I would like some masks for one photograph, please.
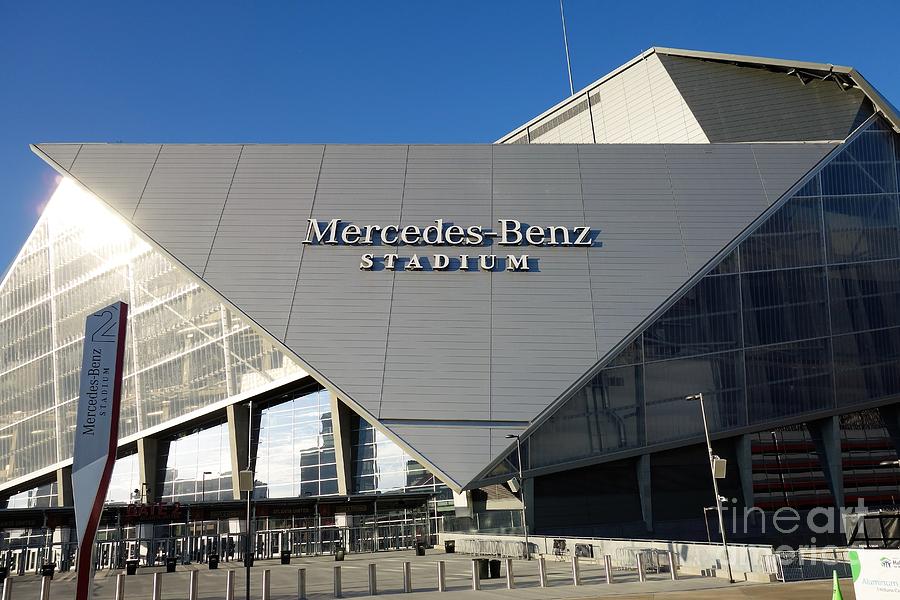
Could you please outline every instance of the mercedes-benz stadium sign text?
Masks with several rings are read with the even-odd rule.
[[[447,271],[451,270],[470,271],[532,271],[537,270],[537,259],[527,254],[510,254],[478,253],[476,248],[490,246],[494,241],[501,246],[522,246],[589,247],[601,244],[594,241],[595,233],[590,227],[539,226],[526,224],[514,219],[498,219],[498,228],[494,230],[475,225],[465,227],[437,219],[431,224],[423,227],[415,225],[358,225],[338,219],[323,221],[308,219],[307,235],[302,243],[316,245],[381,246],[387,247],[400,246],[462,247],[472,249],[452,255],[444,252],[437,252],[427,255],[416,253],[402,257],[396,252],[369,252],[362,254],[359,265],[360,270]]]

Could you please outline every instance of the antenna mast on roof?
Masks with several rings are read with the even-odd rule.
[[[568,77],[570,89],[570,95],[574,95],[574,91],[570,58],[567,37],[566,23],[565,18],[563,4],[563,0],[560,0],[560,9],[562,25],[562,28],[567,65]]]

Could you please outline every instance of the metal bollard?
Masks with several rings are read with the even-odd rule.
[[[548,582],[546,566],[546,559],[542,556],[538,559],[540,587],[548,587]]]
[[[307,600],[306,585],[306,568],[298,568],[298,590],[297,594],[298,600]]]
[[[472,559],[472,590],[480,590],[481,588],[480,576],[479,567],[479,559]]]
[[[637,566],[638,578],[639,582],[644,582],[646,578],[646,574],[645,573],[643,556],[640,552],[636,556],[637,562]]]
[[[671,551],[667,551],[667,558],[669,563],[670,575],[670,579],[674,581],[678,579],[677,571],[677,567],[674,553]]]
[[[445,562],[441,560],[437,562],[437,568],[438,590],[440,592],[446,591],[446,583]]]
[[[199,572],[195,570],[190,572],[189,585],[189,600],[199,600]]]
[[[226,583],[225,600],[234,600],[235,576],[235,572],[233,569],[229,569],[226,574]]]
[[[152,591],[151,596],[152,600],[162,600],[162,573],[154,573],[153,576],[152,587]]]
[[[573,585],[577,586],[581,585],[580,568],[578,556],[572,556],[572,569]]]
[[[115,600],[125,600],[125,574],[121,573],[116,575]]]
[[[51,580],[50,576],[43,576],[41,579],[40,596],[40,600],[50,600],[50,584]]]
[[[335,598],[342,598],[341,571],[341,566],[333,566],[333,584],[334,590],[333,594]]]
[[[262,600],[270,600],[271,592],[271,572],[268,568],[263,571],[262,584]]]
[[[515,585],[513,565],[513,559],[509,558],[505,559],[507,589],[513,589],[516,587]]]
[[[2,591],[2,600],[11,600],[12,589],[13,583],[11,578],[8,574],[4,581]]]
[[[403,589],[404,593],[412,593],[411,567],[411,562],[403,562]]]
[[[368,583],[369,595],[377,595],[377,584],[376,563],[369,563],[368,568]]]
[[[607,554],[608,555],[604,555],[604,560],[606,579],[606,584],[612,584],[614,580],[614,575],[612,565],[611,555]]]

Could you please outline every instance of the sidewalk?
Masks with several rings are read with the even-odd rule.
[[[435,552],[419,558],[409,551],[389,553],[348,555],[345,561],[335,562],[332,557],[306,557],[293,560],[291,565],[282,565],[277,561],[258,561],[251,574],[251,598],[260,599],[263,570],[269,570],[271,579],[271,600],[296,600],[298,568],[305,567],[307,576],[307,593],[310,600],[332,599],[334,567],[340,565],[343,598],[364,597],[368,595],[368,564],[377,564],[378,593],[384,596],[402,593],[403,562],[410,562],[413,592],[402,596],[406,599],[486,600],[505,599],[550,600],[613,598],[624,600],[679,599],[727,600],[748,598],[804,600],[829,598],[831,581],[794,583],[755,584],[743,583],[730,585],[721,579],[690,576],[671,581],[666,573],[647,575],[647,581],[639,582],[634,572],[617,572],[613,585],[606,585],[602,566],[590,564],[581,564],[582,586],[573,586],[569,562],[547,561],[549,587],[539,587],[537,561],[514,560],[515,589],[507,590],[505,578],[482,580],[480,591],[471,590],[471,556]],[[220,563],[220,568],[211,572],[205,564],[180,565],[176,573],[162,574],[163,600],[185,600],[188,595],[190,571],[198,571],[201,600],[223,600],[225,593],[226,572],[235,570],[235,598],[243,600],[245,596],[245,571],[239,563]],[[153,572],[162,572],[162,568],[143,568],[137,575],[125,578],[126,599],[150,600]],[[28,600],[38,597],[40,582],[37,576],[14,577],[12,600]],[[95,600],[113,600],[117,571],[100,571],[95,578]],[[71,598],[74,593],[74,573],[58,574],[51,585],[51,598]],[[445,561],[447,593],[437,593],[436,564],[441,560]],[[846,600],[854,599],[849,581],[844,581],[842,587]]]

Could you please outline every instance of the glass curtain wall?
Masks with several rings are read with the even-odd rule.
[[[323,389],[309,393],[304,393],[265,408],[254,424],[257,442],[255,464],[255,498],[275,498],[337,495],[338,491],[335,451],[330,400],[329,393]]]
[[[50,482],[36,487],[32,489],[17,493],[12,495],[7,499],[6,508],[39,508],[54,507],[58,506],[58,490],[56,482]]]
[[[218,422],[162,440],[159,459],[161,467],[158,479],[161,483],[162,489],[159,497],[162,502],[193,502],[227,500],[232,500],[232,475],[230,459],[230,444],[227,423]]]
[[[360,417],[354,417],[351,431],[352,473],[352,492],[359,494],[401,492],[433,492],[445,486],[384,434]]]
[[[200,284],[199,280],[135,234],[128,224],[95,197],[65,178],[59,185],[31,235],[0,285],[0,454],[9,458],[0,469],[0,484],[71,458],[85,319],[92,312],[120,299],[130,304],[120,428],[121,438],[235,395],[249,393],[305,376],[305,372],[248,322]]]
[[[355,494],[427,493],[434,494],[428,502],[428,518],[431,522],[430,531],[434,534],[442,530],[442,514],[454,511],[452,491],[386,436],[360,417],[353,417],[351,431],[351,491]],[[380,515],[379,522],[391,519],[408,522],[410,517],[404,510],[403,516]]]
[[[106,503],[122,503],[141,502],[146,500],[146,490],[142,489],[143,483],[140,479],[140,470],[137,452],[118,458],[115,462],[107,494]]]
[[[543,467],[703,435],[698,404],[686,402],[684,396],[703,392],[711,430],[724,431],[748,425],[776,423],[779,419],[900,396],[900,202],[898,198],[899,140],[882,122],[874,122],[850,142],[799,191],[646,330],[634,342],[529,437],[529,468]]]

